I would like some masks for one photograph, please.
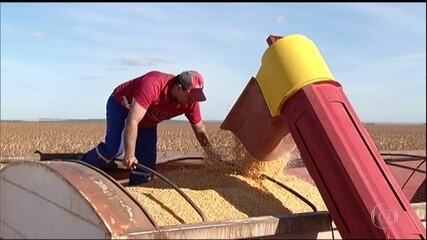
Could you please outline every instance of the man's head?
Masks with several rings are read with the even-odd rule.
[[[172,94],[179,102],[184,103],[188,103],[194,101],[205,101],[206,98],[203,92],[204,82],[202,76],[198,72],[194,71],[185,71],[175,76],[175,83],[173,87]]]

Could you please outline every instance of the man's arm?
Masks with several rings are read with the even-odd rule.
[[[214,150],[209,140],[205,125],[204,125],[203,121],[199,121],[201,122],[195,124],[191,124],[193,130],[198,141],[207,155],[208,155],[208,157],[216,159],[221,157],[214,151]]]
[[[139,104],[137,102],[134,98],[133,100],[128,115],[125,122],[124,131],[124,140],[125,154],[124,158],[123,163],[125,167],[129,168],[135,163],[137,163],[137,160],[135,156],[135,149],[139,122],[142,120],[147,110]]]

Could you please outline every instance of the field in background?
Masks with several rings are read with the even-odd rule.
[[[77,123],[71,122],[0,122],[0,145],[1,155],[16,155],[32,153],[36,150],[46,153],[75,153],[88,151],[101,141],[104,141],[106,127],[104,122],[81,122]],[[201,149],[196,140],[189,124],[172,122],[173,123],[163,123],[158,126],[158,150],[199,151]],[[207,124],[209,133],[214,136],[219,125],[215,123],[211,124]]]
[[[104,139],[105,133],[105,122],[29,122],[2,122],[0,124],[0,148],[2,156],[9,155],[16,155],[32,153],[36,150],[46,153],[69,153],[86,152]],[[380,151],[393,150],[419,150],[426,149],[426,124],[366,124],[367,129]],[[202,151],[193,133],[189,124],[185,122],[178,122],[168,121],[160,124],[158,128],[158,150],[173,150],[185,152],[200,152]],[[206,123],[207,128],[213,143],[218,148],[228,148],[233,142],[231,133],[227,131],[223,131],[219,129],[220,123]]]

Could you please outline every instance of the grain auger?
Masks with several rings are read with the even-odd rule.
[[[269,45],[262,58],[261,66],[255,78],[251,78],[220,128],[232,131],[251,155],[258,160],[274,160],[297,146],[308,172],[315,182],[340,233],[343,238],[363,238],[426,239],[426,230],[411,208],[409,202],[400,189],[370,136],[360,120],[345,94],[342,86],[333,76],[329,68],[314,43],[304,35],[295,34],[282,37],[269,36],[267,40]]]

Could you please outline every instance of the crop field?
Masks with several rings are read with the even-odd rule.
[[[276,162],[252,162],[245,151],[230,132],[219,130],[219,123],[205,123],[214,147],[218,150],[224,160],[235,162],[239,168],[234,168],[222,163],[213,162],[209,160],[200,168],[179,168],[172,170],[161,170],[161,173],[170,179],[184,191],[205,213],[209,220],[227,220],[278,214],[288,214],[313,211],[305,203],[277,185],[260,177],[258,173],[262,172],[289,186],[311,201],[320,210],[326,210],[325,205],[316,187],[294,176],[285,176],[282,170],[295,156],[291,153]],[[1,122],[0,142],[1,156],[11,156],[28,154],[38,150],[44,153],[79,153],[88,151],[98,143],[103,140],[105,132],[105,122],[84,122],[80,123],[64,122]],[[161,225],[170,225],[182,223],[192,223],[201,221],[197,214],[182,198],[179,194],[159,179],[155,179],[138,187],[126,187],[148,210],[157,222]],[[426,124],[366,124],[367,129],[380,151],[413,150],[426,150]],[[188,123],[166,122],[159,125],[158,130],[158,151],[170,150],[184,152],[203,152]]]
[[[77,152],[84,152],[90,149],[98,143],[103,140],[105,133],[105,123],[79,123],[57,122],[6,122],[2,121],[0,124],[0,152],[2,156],[9,155],[16,155],[32,153],[36,150],[47,153],[60,152],[68,153]],[[419,150],[426,149],[426,128],[425,124],[367,124],[366,127],[380,151],[395,150]],[[158,150],[175,150],[184,152],[193,151],[202,151],[196,140],[189,124],[185,123],[173,123],[161,123],[158,128]],[[214,145],[220,149],[229,147],[233,143],[232,134],[219,129],[219,123],[206,123],[207,128]]]

